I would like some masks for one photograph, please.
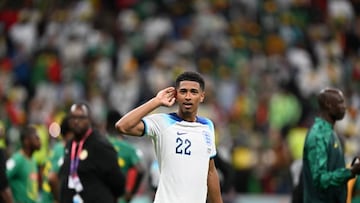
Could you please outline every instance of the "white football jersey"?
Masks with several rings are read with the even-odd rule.
[[[144,135],[151,137],[153,142],[159,165],[160,175],[159,183],[155,197],[154,203],[205,203],[207,195],[207,180],[210,158],[216,156],[214,126],[211,120],[203,117],[197,117],[197,122],[190,122],[182,120],[176,113],[165,114],[159,113],[146,116],[143,120],[145,126]]]

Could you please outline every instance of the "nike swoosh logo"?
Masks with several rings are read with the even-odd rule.
[[[177,135],[181,135],[188,134],[186,132],[177,132]]]

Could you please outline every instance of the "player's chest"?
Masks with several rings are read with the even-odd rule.
[[[190,129],[176,128],[169,131],[162,137],[162,141],[161,143],[163,148],[169,153],[176,155],[193,156],[198,156],[209,155],[211,151],[211,147],[213,142],[210,130],[200,128]]]

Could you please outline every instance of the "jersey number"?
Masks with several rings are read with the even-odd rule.
[[[190,148],[191,144],[190,140],[186,139],[184,140],[178,137],[176,140],[177,145],[176,148],[176,152],[177,154],[181,154],[190,155],[191,153]]]

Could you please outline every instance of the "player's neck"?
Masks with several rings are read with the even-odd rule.
[[[335,122],[331,117],[329,114],[325,113],[323,113],[321,112],[319,116],[320,117],[326,121],[331,124],[332,128],[334,126]]]
[[[178,112],[178,116],[184,120],[190,122],[196,122],[197,118],[195,113],[186,113]]]
[[[21,151],[20,151],[25,157],[30,158],[31,158],[31,157],[33,153],[34,152],[29,149],[21,149]]]

